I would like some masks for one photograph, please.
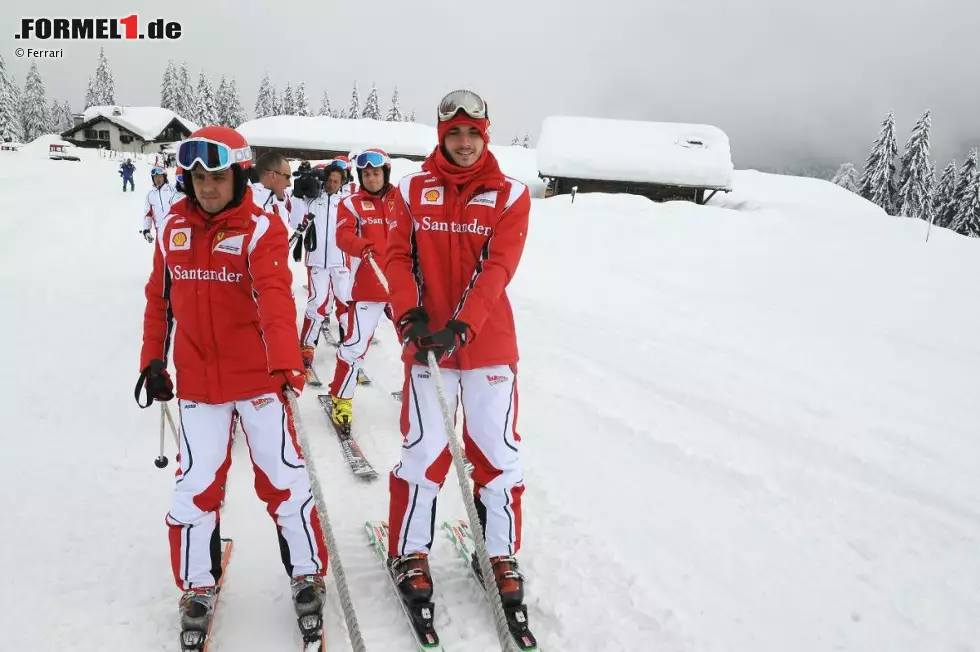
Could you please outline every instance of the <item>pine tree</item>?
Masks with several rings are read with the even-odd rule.
[[[344,117],[351,119],[356,119],[360,117],[360,104],[357,79],[355,80],[350,103],[347,113]]]
[[[57,99],[53,99],[51,104],[47,111],[48,125],[45,133],[58,134],[62,133],[67,128],[62,128],[64,116],[62,110],[62,105]]]
[[[978,151],[975,147],[970,152],[965,163],[960,170],[957,188],[953,201],[955,208],[955,216],[948,228],[964,235],[971,235],[975,233],[980,237],[980,217],[977,194],[980,190],[980,170],[978,170]]]
[[[255,108],[255,115],[256,119],[268,117],[274,115],[273,94],[273,88],[268,73],[266,73],[261,82],[256,101]]]
[[[930,182],[929,177],[932,173],[930,158],[930,146],[931,112],[926,110],[915,125],[906,144],[902,160],[901,182],[899,186],[897,206],[899,215],[928,220],[931,212]]]
[[[74,126],[74,115],[70,105],[68,101],[65,101],[62,105],[61,109],[63,117],[63,122],[62,122],[65,126],[65,130],[70,129]]]
[[[861,181],[861,195],[870,201],[881,207],[889,214],[894,214],[897,195],[897,180],[895,160],[898,154],[895,133],[894,111],[888,113],[882,124],[881,131],[869,154]]]
[[[16,98],[15,90],[17,86],[6,69],[5,61],[0,55],[0,141],[7,142],[19,142],[23,141],[22,132],[22,123],[20,117],[20,108]]]
[[[228,85],[227,94],[227,100],[228,104],[226,117],[228,121],[228,127],[236,128],[248,119],[238,91],[236,80],[233,78]]]
[[[324,116],[335,117],[334,113],[331,107],[328,92],[325,90],[322,95],[320,107],[317,116]]]
[[[19,142],[27,142],[23,130],[22,101],[22,92],[21,88],[13,79],[10,87],[11,99],[15,112],[16,119],[14,120],[17,136],[16,140]]]
[[[377,88],[376,84],[372,84],[372,87],[360,117],[381,121],[382,119]]]
[[[36,61],[31,66],[26,79],[24,93],[22,99],[22,114],[24,137],[28,143],[36,138],[49,132],[50,125],[43,81],[38,71]]]
[[[216,123],[225,126],[229,126],[229,108],[230,99],[228,93],[228,84],[225,76],[222,75],[218,88],[215,93],[214,99],[215,107]]]
[[[949,163],[942,174],[934,194],[932,210],[934,217],[934,224],[943,227],[949,227],[956,215],[956,206],[954,201],[957,185],[957,170],[955,160]]]
[[[177,88],[177,105],[179,110],[176,111],[180,116],[193,121],[196,114],[197,104],[193,85],[191,80],[187,62],[185,61],[181,66],[176,84]]]
[[[525,149],[530,148],[530,136],[528,132],[526,132],[525,135],[522,145]]]
[[[284,114],[284,107],[282,98],[279,94],[275,86],[273,86],[272,89],[272,97],[271,95],[273,110],[273,115],[278,116]]]
[[[842,164],[830,182],[857,194],[860,190],[860,174],[852,163],[847,162]]]
[[[213,86],[202,70],[199,77],[196,96],[197,104],[193,120],[201,126],[204,126],[217,124],[218,118]]]
[[[408,119],[408,122],[415,123],[416,121],[416,114],[414,109],[413,109]]]
[[[287,82],[282,94],[282,99],[283,115],[294,115],[295,105],[293,91],[291,84]]]
[[[400,106],[399,95],[397,86],[395,86],[392,96],[390,108],[385,118],[386,121],[393,122],[402,122],[404,119]]]
[[[509,145],[514,146],[520,146],[521,142],[518,136],[516,134]]]
[[[87,84],[84,109],[88,109],[89,107],[97,105],[97,101],[94,82],[94,77],[89,77]]]
[[[169,61],[164,73],[161,88],[161,96],[160,107],[179,113],[179,74],[172,59]]]
[[[94,87],[96,105],[103,106],[116,105],[115,88],[114,79],[112,74],[103,48],[100,51],[98,64],[94,79]]]
[[[294,98],[294,114],[300,116],[309,116],[310,114],[309,101],[306,89],[305,82],[301,80],[296,90]]]

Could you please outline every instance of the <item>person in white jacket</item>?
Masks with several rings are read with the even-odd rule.
[[[169,214],[172,205],[184,197],[183,193],[178,192],[168,181],[166,170],[160,167],[153,167],[151,173],[153,187],[147,194],[144,206],[144,213],[141,234],[151,244],[154,240],[154,235],[150,231],[156,232],[163,223],[164,218]]]
[[[292,198],[291,226],[301,231],[306,251],[306,265],[308,269],[308,300],[300,338],[302,356],[306,368],[312,367],[316,345],[319,340],[321,325],[329,313],[333,298],[338,302],[338,318],[342,320],[341,315],[350,299],[350,272],[346,264],[346,257],[336,244],[337,213],[342,196],[341,189],[345,180],[344,170],[338,166],[332,165],[324,168],[324,183],[320,194],[314,199]]]
[[[286,158],[273,152],[267,152],[258,158],[255,165],[256,181],[251,183],[254,204],[266,212],[278,215],[283,221],[285,226],[290,227],[290,217],[292,210],[292,201],[286,191],[291,184],[292,176],[290,165]]]

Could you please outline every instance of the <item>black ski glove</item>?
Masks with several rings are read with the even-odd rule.
[[[418,345],[418,340],[423,337],[432,335],[428,326],[429,318],[424,308],[420,307],[409,309],[398,321],[396,327],[402,342],[403,346],[412,343]]]
[[[135,389],[135,399],[141,408],[149,407],[154,400],[165,402],[174,398],[174,386],[164,361],[155,358],[141,373]],[[140,402],[140,395],[145,384],[147,400],[145,405]]]
[[[452,356],[456,349],[467,344],[469,331],[469,326],[463,322],[456,320],[450,320],[443,329],[429,335],[420,337],[417,342],[418,350],[415,355],[415,359],[423,365],[428,365],[428,352],[434,353],[437,363]]]
[[[142,230],[141,233],[145,240],[149,243],[153,243],[153,237],[150,233],[150,230]]]

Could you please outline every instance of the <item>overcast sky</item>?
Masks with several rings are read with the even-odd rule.
[[[38,61],[49,96],[69,100],[78,111],[103,42],[116,82],[117,102],[132,105],[158,105],[161,77],[169,58],[187,60],[194,79],[204,69],[216,87],[222,73],[236,78],[244,106],[251,116],[261,76],[268,70],[278,87],[305,79],[314,111],[325,88],[335,108],[347,107],[354,79],[358,79],[363,102],[372,82],[377,82],[385,110],[394,84],[398,84],[405,113],[415,109],[419,120],[433,125],[435,106],[443,93],[461,86],[474,89],[489,101],[495,141],[505,143],[528,130],[536,138],[543,117],[558,114],[715,124],[729,134],[737,167],[780,167],[810,158],[861,163],[886,111],[896,110],[900,146],[923,109],[933,110],[933,152],[941,166],[980,143],[980,60],[977,45],[980,3],[948,0],[595,0],[332,0],[153,2],[141,0],[100,0],[98,15],[87,14],[78,0],[13,0],[0,5],[1,24],[10,26],[4,59],[21,84],[31,62],[14,57],[15,46],[63,47],[67,58]],[[181,22],[184,34],[178,41],[14,41],[22,17],[126,16],[135,13],[144,22],[159,17]]]

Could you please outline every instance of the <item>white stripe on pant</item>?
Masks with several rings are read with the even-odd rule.
[[[180,440],[179,467],[170,511],[166,520],[170,530],[171,560],[176,583],[183,590],[216,584],[220,573],[220,560],[216,556],[219,549],[220,525],[219,507],[223,498],[228,470],[231,464],[231,432],[233,415],[237,412],[249,447],[255,475],[255,491],[264,502],[277,527],[284,564],[288,575],[326,574],[326,552],[304,462],[300,456],[291,419],[278,394],[270,393],[251,399],[215,405],[179,400]]]
[[[440,369],[448,403],[454,408],[461,397],[464,416],[464,440],[466,456],[474,464],[473,479],[478,509],[485,518],[485,533],[488,552],[492,556],[517,554],[521,544],[523,477],[520,455],[520,439],[516,432],[517,398],[516,370],[509,366],[493,366],[464,371]],[[391,472],[389,522],[391,526],[389,548],[396,555],[430,551],[434,531],[436,498],[452,462],[434,381],[425,367],[414,365],[408,367],[403,394],[401,425],[405,439],[400,462]]]
[[[357,302],[351,304],[346,314],[349,329],[345,329],[345,340],[338,349],[334,379],[331,385],[332,396],[348,399],[353,398],[357,384],[356,380],[358,371],[363,365],[364,357],[373,338],[379,321],[388,304],[375,302]]]

